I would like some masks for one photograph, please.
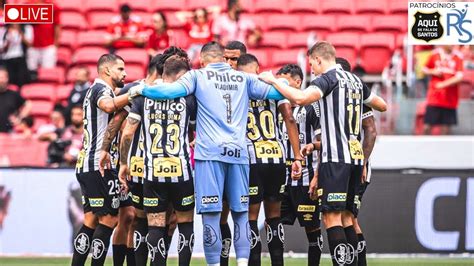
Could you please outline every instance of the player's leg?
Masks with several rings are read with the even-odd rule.
[[[346,208],[347,189],[350,176],[350,165],[342,163],[321,163],[319,170],[319,175],[318,186],[322,189],[321,204],[321,210],[323,213],[323,221],[325,225],[328,239],[330,252],[332,257],[333,265],[345,264],[346,258],[347,241],[342,222],[342,213]]]
[[[202,215],[203,231],[203,244],[207,265],[220,265],[220,256],[222,248],[222,243],[219,239],[221,233],[220,230],[220,214],[222,210],[222,198],[224,187],[225,174],[227,166],[225,163],[214,161],[209,161],[195,160],[195,181],[196,203],[196,212]]]
[[[169,204],[166,215],[166,229],[167,233],[165,237],[165,242],[167,253],[167,255],[171,244],[173,234],[176,229],[177,225],[177,219],[175,211],[172,205],[170,204]]]
[[[267,240],[269,252],[271,257],[272,265],[283,265],[284,261],[283,259],[284,247],[284,228],[281,219],[281,199],[285,189],[286,169],[284,163],[279,165],[265,165],[264,169],[266,173],[261,173],[263,178],[262,179],[263,195],[266,224]]]
[[[149,252],[151,256],[151,265],[166,265],[166,261],[167,253],[165,241],[167,233],[166,226],[166,212],[168,208],[169,201],[168,194],[168,187],[166,183],[160,183],[148,180],[144,180],[143,193],[144,201],[144,210],[147,215],[148,229],[148,233],[146,237]]]
[[[228,219],[230,211],[229,206],[226,200],[225,199],[225,192],[224,194],[223,209],[221,215],[220,222],[221,238],[222,246],[220,264],[222,266],[228,266],[229,264],[229,255],[231,247],[232,241],[232,236],[230,227],[228,223]]]
[[[134,219],[135,215],[135,210],[133,206],[121,206],[119,209],[118,219],[118,223],[115,229],[112,242],[113,252],[113,257],[114,265],[123,265],[125,258],[127,254],[127,248],[129,237],[129,233],[130,227]],[[121,201],[121,203],[125,201]]]
[[[358,243],[357,245],[358,263],[359,266],[367,266],[366,257],[366,250],[367,252],[366,242],[361,228],[358,222],[358,216],[361,206],[362,198],[369,184],[367,181],[366,183],[359,185],[358,193],[355,198],[355,203],[353,224],[355,231],[357,235]],[[368,162],[367,167],[368,172],[367,175],[368,180],[370,180],[370,165]]]
[[[192,252],[194,243],[194,231],[193,227],[194,209],[195,205],[194,200],[194,189],[193,180],[191,179],[181,183],[174,184],[175,188],[173,195],[173,206],[176,211],[176,219],[178,227],[179,233],[178,247],[179,261],[179,266],[189,266],[191,261]]]
[[[131,258],[133,256],[129,256],[129,251],[134,253],[133,258],[134,256],[135,265],[140,266],[146,266],[148,257],[148,249],[145,238],[148,232],[147,219],[146,215],[143,209],[143,184],[139,183],[129,182],[129,186],[132,200],[135,211],[135,215],[134,220],[129,231],[129,235],[127,257],[127,266],[132,265]]]
[[[249,211],[249,223],[251,231],[251,240],[249,261],[249,265],[254,266],[261,265],[261,248],[262,250],[261,238],[259,234],[258,223],[258,218],[261,204],[263,200],[263,187],[261,187],[261,182],[259,170],[262,165],[260,164],[251,164],[249,174],[249,198],[250,202]]]
[[[228,169],[225,181],[225,185],[227,194],[226,194],[234,223],[234,244],[237,260],[237,265],[247,265],[250,252],[250,234],[248,210],[249,210],[249,164],[228,164]]]

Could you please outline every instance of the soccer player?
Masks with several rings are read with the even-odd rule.
[[[300,180],[293,180],[289,172],[287,172],[286,194],[283,200],[281,210],[282,224],[293,225],[297,217],[300,226],[304,227],[307,237],[309,243],[308,248],[308,265],[319,265],[323,244],[323,240],[320,228],[320,209],[316,200],[312,200],[308,194],[310,181],[317,173],[318,159],[315,153],[311,153],[303,162],[304,169]],[[307,144],[311,144],[320,133],[319,114],[319,106],[316,104],[305,106],[301,106],[293,105],[293,116],[296,121],[298,129],[300,145],[302,147]],[[288,80],[290,86],[300,89],[303,78],[303,73],[300,67],[294,64],[287,64],[280,69],[277,73],[277,77],[284,78]],[[299,152],[295,152],[290,143],[288,137],[287,128],[283,123],[282,130],[285,141],[285,148],[287,161],[287,165],[291,165],[292,159],[298,157]]]
[[[229,257],[231,246],[232,240],[232,236],[229,224],[228,223],[228,218],[230,210],[224,192],[223,206],[220,223],[221,235],[222,246],[220,266],[228,266]],[[242,42],[238,41],[229,41],[224,48],[224,58],[227,63],[235,70],[237,70],[237,61],[241,55],[247,54],[247,48]]]
[[[84,213],[84,224],[74,240],[73,246],[75,247],[72,261],[72,265],[84,265],[90,248],[92,255],[92,265],[103,265],[109,245],[112,232],[117,223],[117,216],[120,203],[119,196],[120,189],[118,177],[114,169],[105,169],[103,178],[99,170],[99,156],[108,122],[112,117],[114,112],[118,111],[129,103],[129,93],[115,97],[116,89],[123,87],[126,74],[124,61],[121,57],[111,54],[104,54],[99,58],[97,67],[99,76],[88,90],[83,106],[84,112],[84,126],[83,149],[79,154],[76,166],[76,176],[82,190]]]
[[[248,218],[248,175],[249,169],[245,130],[248,113],[248,103],[250,98],[257,99],[283,99],[276,89],[270,85],[258,80],[256,75],[251,75],[233,70],[229,65],[225,63],[223,47],[214,41],[203,46],[200,56],[202,68],[198,70],[191,70],[176,82],[136,90],[132,95],[136,93],[155,99],[161,99],[182,97],[194,93],[198,105],[196,134],[195,165],[195,183],[197,212],[202,215],[203,225],[203,240],[205,254],[208,265],[219,265],[222,244],[219,240],[220,232],[219,223],[224,190],[230,207],[234,223],[234,244],[236,252],[238,266],[247,265],[250,249]],[[301,164],[297,161],[293,166],[293,170],[297,176],[301,171]]]
[[[386,111],[386,104],[381,98],[370,92],[357,76],[345,71],[335,62],[336,52],[333,46],[327,42],[318,42],[308,50],[309,61],[314,74],[319,75],[306,90],[302,91],[293,88],[281,82],[269,72],[260,73],[260,78],[272,84],[286,97],[291,101],[299,105],[307,105],[320,100],[321,122],[321,164],[318,170],[318,180],[312,182],[318,182],[319,187],[322,191],[321,202],[321,209],[328,236],[330,250],[334,265],[346,264],[351,265],[357,265],[357,235],[353,226],[354,199],[358,189],[363,170],[364,157],[361,140],[362,103],[366,104],[378,111]]]
[[[278,127],[278,118],[281,114],[287,128],[289,140],[297,152],[293,159],[302,161],[299,148],[298,132],[289,102],[285,100],[278,101],[272,100],[250,100],[247,127],[248,150],[250,159],[249,192],[250,197],[249,220],[251,231],[251,251],[249,259],[249,265],[261,265],[261,244],[258,226],[258,217],[260,210],[260,206],[263,200],[265,210],[267,239],[272,265],[283,265],[284,239],[284,232],[280,217],[281,201],[285,186],[286,171],[284,146],[282,136]],[[238,60],[238,70],[257,75],[259,67],[257,58],[251,54],[243,54]]]
[[[166,265],[167,253],[167,247],[165,243],[168,232],[166,228],[166,220],[168,205],[172,204],[176,212],[178,226],[180,234],[178,248],[180,265],[190,265],[194,239],[193,228],[194,192],[192,172],[189,155],[188,125],[195,117],[195,96],[189,96],[168,100],[153,100],[140,97],[134,100],[122,135],[120,152],[126,155],[130,149],[133,137],[142,122],[141,129],[143,136],[143,144],[145,153],[144,166],[143,204],[148,220],[148,233],[146,240],[150,250],[152,265]],[[179,59],[166,60],[163,76],[163,82],[170,82],[176,80],[190,69],[187,62]],[[123,156],[121,160],[121,165],[119,177],[123,185],[126,186],[129,172],[127,157]]]

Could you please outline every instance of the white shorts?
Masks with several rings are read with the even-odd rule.
[[[29,70],[36,70],[40,67],[45,68],[52,68],[56,66],[57,58],[57,49],[55,45],[51,45],[46,47],[40,48],[36,48],[32,47],[28,48],[27,57],[27,64]]]

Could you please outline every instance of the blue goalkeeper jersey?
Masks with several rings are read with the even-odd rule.
[[[198,70],[190,70],[171,86],[178,90],[185,89],[186,95],[194,94],[197,100],[196,137],[195,160],[211,160],[237,164],[248,164],[249,160],[246,142],[246,129],[248,113],[249,99],[265,99],[273,96],[276,89],[272,86],[259,80],[257,76],[233,70],[227,63],[212,63]],[[171,94],[162,93],[158,96],[150,92],[159,93],[160,87],[144,88],[143,95],[147,97],[173,97],[174,90],[166,91]]]

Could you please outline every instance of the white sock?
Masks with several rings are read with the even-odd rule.
[[[244,258],[241,258],[237,259],[237,266],[248,266],[248,259]]]

